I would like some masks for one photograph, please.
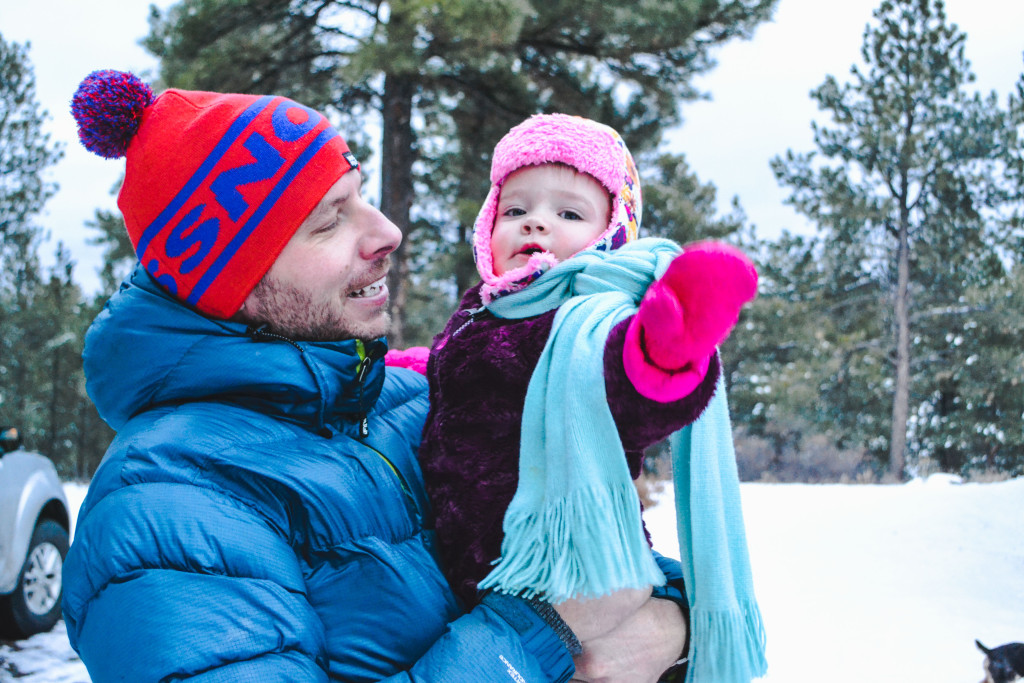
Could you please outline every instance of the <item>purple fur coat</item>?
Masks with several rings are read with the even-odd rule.
[[[470,311],[480,307],[479,285],[468,290],[443,332],[433,340],[427,371],[430,387],[430,403],[420,455],[426,486],[434,508],[442,565],[456,594],[469,605],[476,604],[476,584],[485,577],[500,554],[504,514],[516,490],[522,413],[529,381],[552,327],[556,309],[535,317],[516,320],[499,319],[484,310],[471,316]],[[675,403],[659,403],[639,395],[625,375],[621,356],[629,317],[614,327],[605,346],[604,371],[609,405],[619,431],[631,475],[635,478],[640,474],[644,449],[698,418],[711,399],[719,372],[717,356],[710,364],[707,375],[694,392]]]

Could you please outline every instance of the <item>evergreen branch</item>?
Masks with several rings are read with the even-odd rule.
[[[438,81],[442,83],[450,83],[456,85],[460,91],[470,93],[476,98],[492,105],[501,111],[507,112],[521,118],[525,118],[534,113],[531,109],[524,107],[516,107],[506,100],[500,98],[498,94],[501,90],[490,85],[488,79],[473,80],[462,77],[458,73],[448,72],[439,76]]]
[[[927,190],[934,178],[939,173],[940,165],[936,164],[929,169],[921,180],[921,187],[917,197],[908,206],[908,210],[911,211],[915,210],[917,206],[925,197],[929,196]]]
[[[917,322],[928,319],[934,319],[946,316],[962,316],[977,313],[987,313],[992,311],[991,306],[973,306],[966,305],[962,306],[939,306],[923,311],[918,311],[910,316],[910,322]]]
[[[339,27],[331,26],[324,26],[322,25],[317,27],[322,34],[329,34],[347,39],[361,46],[365,46],[368,42],[363,37],[346,31]],[[350,52],[343,53],[348,56],[352,56]]]

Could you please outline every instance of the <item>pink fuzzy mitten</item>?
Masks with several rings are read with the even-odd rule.
[[[429,348],[424,346],[418,346],[402,350],[392,349],[387,351],[384,358],[386,366],[408,368],[426,376],[427,370],[427,363],[429,356]]]
[[[726,338],[737,321],[740,308],[756,296],[757,274],[752,262],[736,248],[722,243],[704,242],[689,246],[673,260],[665,274],[651,285],[627,331],[623,355],[626,374],[639,393],[654,400],[665,402],[677,400],[693,391],[703,379],[716,346]]]

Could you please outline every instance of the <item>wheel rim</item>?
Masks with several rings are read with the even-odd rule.
[[[42,616],[50,612],[57,603],[60,597],[62,582],[62,559],[59,549],[51,543],[43,542],[33,548],[27,560],[23,580],[23,588],[26,605],[32,613]]]

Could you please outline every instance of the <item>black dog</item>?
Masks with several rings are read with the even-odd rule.
[[[1010,683],[1024,677],[1024,643],[1010,643],[991,649],[985,647],[980,641],[976,640],[976,645],[986,656],[984,668],[987,677],[980,683]]]

